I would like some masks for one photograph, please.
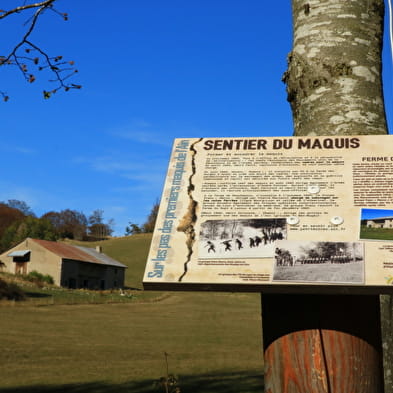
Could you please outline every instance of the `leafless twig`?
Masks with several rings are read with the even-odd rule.
[[[73,67],[74,61],[63,61],[63,56],[50,56],[37,45],[29,39],[35,27],[40,16],[46,11],[51,11],[62,17],[64,20],[68,20],[68,14],[59,12],[53,6],[56,0],[46,0],[38,3],[25,4],[7,11],[0,9],[0,20],[5,18],[13,14],[17,14],[29,10],[34,10],[34,12],[27,22],[28,27],[23,37],[13,48],[9,54],[5,55],[0,55],[0,66],[10,65],[15,66],[22,72],[23,76],[27,82],[32,83],[36,80],[36,76],[29,71],[28,64],[38,71],[49,70],[55,77],[48,80],[55,83],[55,88],[48,91],[44,90],[43,93],[44,98],[48,98],[62,88],[66,91],[73,89],[80,89],[81,85],[65,82],[72,76],[79,71]],[[8,101],[9,97],[5,92],[0,91],[0,95],[2,96],[4,101]]]

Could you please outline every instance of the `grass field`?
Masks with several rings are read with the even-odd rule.
[[[58,393],[62,392],[79,393],[147,393],[160,391],[153,387],[153,382],[165,374],[164,350],[169,354],[169,371],[178,375],[181,392],[204,393],[255,393],[263,391],[263,366],[259,294],[249,294],[173,292],[169,293],[150,293],[150,299],[136,298],[125,304],[86,304],[62,305],[55,302],[44,306],[26,302],[23,306],[10,302],[0,304],[0,365],[0,393]],[[99,242],[104,252],[129,266],[126,284],[133,288],[140,288],[147,250],[150,239],[148,235]]]
[[[152,382],[165,374],[164,351],[169,353],[170,371],[179,375],[182,391],[197,392],[262,392],[262,367],[261,326],[258,296],[249,294],[189,293],[175,293],[159,302],[129,304],[29,307],[18,308],[2,306],[0,319],[1,343],[0,359],[1,367],[0,392],[53,392],[64,391],[66,384],[68,392],[120,392],[153,392]]]
[[[361,226],[360,237],[360,239],[365,239],[386,240],[393,240],[393,229],[385,228],[369,228],[365,226]]]

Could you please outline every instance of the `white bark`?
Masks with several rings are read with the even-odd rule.
[[[287,85],[288,100],[293,112],[295,135],[345,135],[368,134],[385,134],[387,130],[382,93],[381,70],[381,56],[384,7],[383,0],[314,0],[293,0],[294,39],[293,50],[288,56],[288,69],[283,78]]]

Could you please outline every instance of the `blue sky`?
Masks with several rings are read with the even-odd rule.
[[[26,201],[38,216],[52,210],[74,209],[89,215],[95,209],[104,209],[104,217],[115,219],[115,235],[122,235],[128,222],[143,223],[155,201],[160,197],[173,138],[189,137],[252,136],[290,136],[293,130],[290,110],[281,77],[286,68],[286,55],[291,50],[292,35],[290,1],[268,2],[257,0],[210,0],[168,1],[156,0],[107,2],[103,0],[88,1],[58,0],[57,10],[69,13],[69,22],[48,13],[39,23],[32,40],[53,55],[62,54],[66,60],[74,60],[79,71],[73,82],[83,84],[82,90],[58,93],[49,100],[42,100],[42,90],[52,87],[39,73],[34,84],[27,84],[16,70],[1,70],[0,88],[10,96],[8,103],[0,103],[2,141],[0,145],[0,200],[18,199]],[[392,124],[392,65],[388,44],[385,40],[384,76],[386,108],[390,124]],[[24,19],[14,18],[0,24],[0,32],[10,47],[19,36]],[[1,6],[5,9],[16,2],[8,0]]]
[[[362,209],[361,212],[361,219],[372,219],[386,217],[391,217],[393,216],[393,212],[392,210],[382,209]]]

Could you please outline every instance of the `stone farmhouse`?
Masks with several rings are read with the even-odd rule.
[[[50,241],[28,238],[21,243],[4,253],[0,255],[0,266],[3,271],[16,274],[27,274],[32,271],[36,271],[43,274],[52,276],[56,285],[69,288],[81,288],[102,290],[116,288],[124,288],[125,270],[127,266],[113,259],[102,253],[99,247],[95,249]]]
[[[366,224],[368,228],[393,228],[393,217],[380,217],[382,218],[368,219]]]

